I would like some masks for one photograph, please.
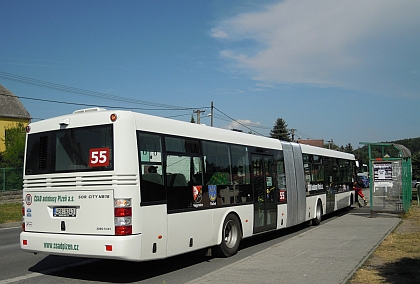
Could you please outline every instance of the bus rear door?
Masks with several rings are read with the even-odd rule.
[[[276,229],[277,219],[277,202],[275,186],[275,177],[274,172],[276,168],[274,162],[273,156],[269,156],[256,154],[252,154],[253,187],[255,196],[254,205],[254,233],[256,233]]]

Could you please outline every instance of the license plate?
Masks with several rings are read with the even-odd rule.
[[[56,217],[75,217],[76,215],[76,208],[74,207],[57,207],[53,208],[53,216]]]

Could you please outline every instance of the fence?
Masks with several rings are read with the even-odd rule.
[[[22,190],[23,184],[23,169],[21,168],[0,168],[0,191]]]

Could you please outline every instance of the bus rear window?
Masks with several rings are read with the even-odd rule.
[[[61,172],[88,171],[109,170],[113,170],[113,130],[112,125],[101,125],[79,128],[65,129],[40,133],[29,134],[27,142],[26,161],[25,171],[26,175],[43,174]]]

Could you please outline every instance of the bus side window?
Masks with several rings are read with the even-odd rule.
[[[188,208],[192,208],[193,200],[193,193],[191,184],[190,180],[192,176],[192,172],[191,157],[182,155],[166,155],[166,176],[167,198],[167,202],[168,210],[184,209]]]
[[[138,156],[139,158],[141,202],[143,204],[145,203],[162,202],[166,200],[166,194],[162,176],[163,172],[162,164],[161,137],[156,134],[137,132]]]
[[[221,143],[203,141],[203,153],[205,157],[205,163],[204,184],[208,187],[212,187],[216,189],[217,193],[217,200],[213,201],[212,205],[217,205],[234,204],[240,200],[237,196],[237,190],[234,190],[232,179],[232,175],[230,151],[229,145]]]
[[[232,183],[231,189],[233,190],[234,202],[237,203],[244,203],[253,201],[253,192],[251,183],[250,166],[248,148],[245,146],[234,145],[230,145],[231,161]]]
[[[279,151],[276,156],[277,185],[278,193],[278,202],[281,203],[287,203],[287,197],[286,178],[285,169],[284,156],[282,151]]]

